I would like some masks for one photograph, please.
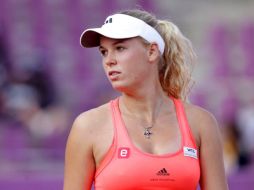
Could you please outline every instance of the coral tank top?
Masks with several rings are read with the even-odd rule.
[[[113,142],[110,148],[98,169],[96,171],[94,184],[95,190],[196,190],[197,188],[200,176],[200,167],[197,148],[189,126],[186,117],[183,105],[181,100],[172,98],[174,103],[177,117],[181,134],[181,147],[177,152],[160,155],[156,155],[144,152],[135,147],[129,138],[127,130],[122,119],[119,107],[119,98],[111,101],[110,103],[112,114],[114,129],[114,137]]]

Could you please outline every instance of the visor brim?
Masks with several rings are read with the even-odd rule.
[[[100,45],[100,37],[102,36],[114,39],[124,39],[129,38],[136,37],[139,35],[135,32],[132,32],[128,31],[128,29],[106,30],[105,28],[92,28],[94,29],[89,29],[83,32],[80,39],[80,42],[83,47],[96,47]]]

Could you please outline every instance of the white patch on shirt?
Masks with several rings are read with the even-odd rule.
[[[184,153],[184,157],[185,156],[191,157],[197,159],[198,158],[197,154],[197,150],[193,148],[184,146],[183,149]]]

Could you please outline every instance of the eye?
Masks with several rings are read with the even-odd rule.
[[[122,51],[126,48],[122,46],[121,46],[117,46],[116,49],[118,51]]]
[[[100,52],[103,57],[106,56],[107,52],[105,49],[99,49]]]

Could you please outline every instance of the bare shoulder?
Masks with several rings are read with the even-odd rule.
[[[99,128],[105,124],[110,117],[109,116],[110,112],[109,109],[109,103],[105,104],[82,113],[76,117],[73,123],[73,125],[71,130],[76,132],[87,137],[89,136],[93,136],[96,131],[98,131]]]
[[[189,119],[193,122],[199,125],[200,123],[201,125],[205,123],[206,125],[209,124],[215,124],[217,123],[215,118],[213,114],[207,110],[203,108],[193,104],[188,103],[184,103],[186,113]]]
[[[90,110],[80,114],[74,121],[67,141],[65,155],[65,172],[64,189],[91,189],[92,184],[96,166],[95,164],[94,151],[94,146],[95,142],[98,137],[96,131],[102,127],[106,123],[108,118],[109,109],[108,103],[99,107]]]
[[[109,103],[103,105],[93,109],[87,111],[82,113],[76,117],[71,128],[68,139],[67,144],[67,148],[69,144],[72,147],[76,147],[81,151],[84,149],[93,152],[93,144],[94,144],[97,137],[97,134],[105,123],[107,123],[107,120],[109,120]]]
[[[217,121],[213,114],[207,110],[203,108],[193,104],[184,102],[184,105],[188,121],[198,144],[200,145],[202,140],[203,139],[210,135],[211,139],[213,135],[217,136],[219,133],[219,129]]]

